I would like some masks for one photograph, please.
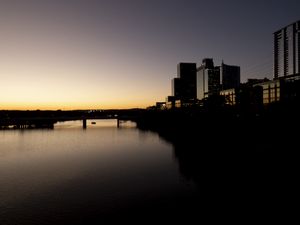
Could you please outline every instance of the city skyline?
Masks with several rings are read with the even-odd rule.
[[[198,64],[204,58],[214,58],[216,64],[233,64],[241,67],[241,81],[251,78],[273,78],[273,33],[278,30],[298,20],[300,3],[293,0],[285,1],[279,0],[270,2],[254,1],[249,2],[233,1],[220,2],[214,1],[207,2],[201,1],[95,1],[71,1],[31,1],[1,1],[0,6],[1,49],[0,56],[0,109],[94,109],[147,107],[171,94],[170,80],[177,74],[174,66],[181,62],[194,62]]]

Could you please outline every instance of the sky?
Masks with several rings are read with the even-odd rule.
[[[208,0],[67,0],[0,0],[0,109],[20,109],[24,110],[47,109],[98,109],[148,107],[158,101],[164,101],[166,96],[171,95],[171,79],[175,77],[178,62],[194,62],[200,64],[203,58],[213,58],[216,66],[223,63],[241,66],[241,79],[244,83],[249,78],[272,78],[273,55],[273,32],[300,19],[300,0],[294,0]]]

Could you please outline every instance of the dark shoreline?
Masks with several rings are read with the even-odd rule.
[[[294,198],[297,187],[295,178],[299,176],[298,160],[299,156],[299,133],[300,121],[298,108],[273,108],[261,115],[247,114],[236,116],[237,114],[227,114],[215,112],[207,114],[204,112],[193,114],[180,111],[167,112],[150,112],[139,121],[137,121],[138,128],[145,131],[157,132],[160,137],[173,145],[174,156],[178,163],[180,172],[186,179],[191,180],[196,184],[201,195],[201,205],[214,208],[215,204],[220,206],[225,211],[232,210],[245,216],[250,212],[258,216],[257,212],[271,211],[280,213],[288,209],[290,199]]]

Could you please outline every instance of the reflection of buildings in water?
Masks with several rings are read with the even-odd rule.
[[[184,135],[173,136],[175,134],[159,134],[162,138],[168,141],[172,144],[175,158],[178,163],[180,172],[184,178],[195,183],[199,192],[201,201],[199,204],[211,206],[230,207],[234,205],[232,209],[238,212],[240,210],[262,210],[266,207],[274,208],[280,208],[283,198],[283,192],[287,191],[292,184],[293,180],[292,178],[296,172],[291,168],[293,164],[293,158],[289,158],[295,153],[284,153],[280,150],[291,147],[294,143],[286,143],[286,139],[279,140],[275,143],[269,141],[271,140],[258,137],[263,133],[258,130],[257,134],[250,136],[253,130],[238,130],[234,133],[232,129],[226,134],[217,132],[204,134],[200,132],[188,136],[186,131]]]

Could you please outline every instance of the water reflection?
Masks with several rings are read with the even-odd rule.
[[[257,131],[255,135],[249,130],[240,130],[237,132],[221,133],[184,131],[175,133],[162,131],[158,132],[161,138],[172,144],[174,156],[178,163],[180,173],[187,179],[196,183],[199,195],[198,207],[207,216],[215,219],[220,218],[234,220],[240,217],[256,220],[260,217],[266,218],[270,216],[270,213],[281,213],[286,210],[285,206],[288,202],[288,198],[293,198],[295,192],[296,182],[294,178],[299,175],[295,160],[298,153],[292,149],[296,141],[289,140],[283,136],[275,142],[270,142],[270,139],[263,139],[260,135],[262,131]],[[233,142],[232,136],[236,137]]]
[[[171,218],[184,212],[191,213],[191,203],[195,202],[196,190],[194,184],[183,179],[178,171],[178,164],[173,159],[172,147],[167,141],[162,141],[156,133],[139,131],[135,128],[121,129],[116,128],[114,121],[106,121],[102,124],[97,120],[97,127],[81,130],[81,123],[73,122],[65,124],[60,124],[52,130],[8,130],[0,132],[0,224],[89,224],[103,222],[119,222],[144,218],[155,221],[160,217]]]
[[[110,127],[111,128],[115,128],[118,126],[117,119],[90,119],[88,120],[87,121],[87,127],[88,129],[99,128],[106,128]],[[68,121],[58,122],[54,124],[54,128],[57,129],[82,129],[83,127],[83,121],[81,120],[77,120],[73,121]],[[135,122],[127,121],[120,121],[119,126],[119,128],[136,128],[136,124]]]

